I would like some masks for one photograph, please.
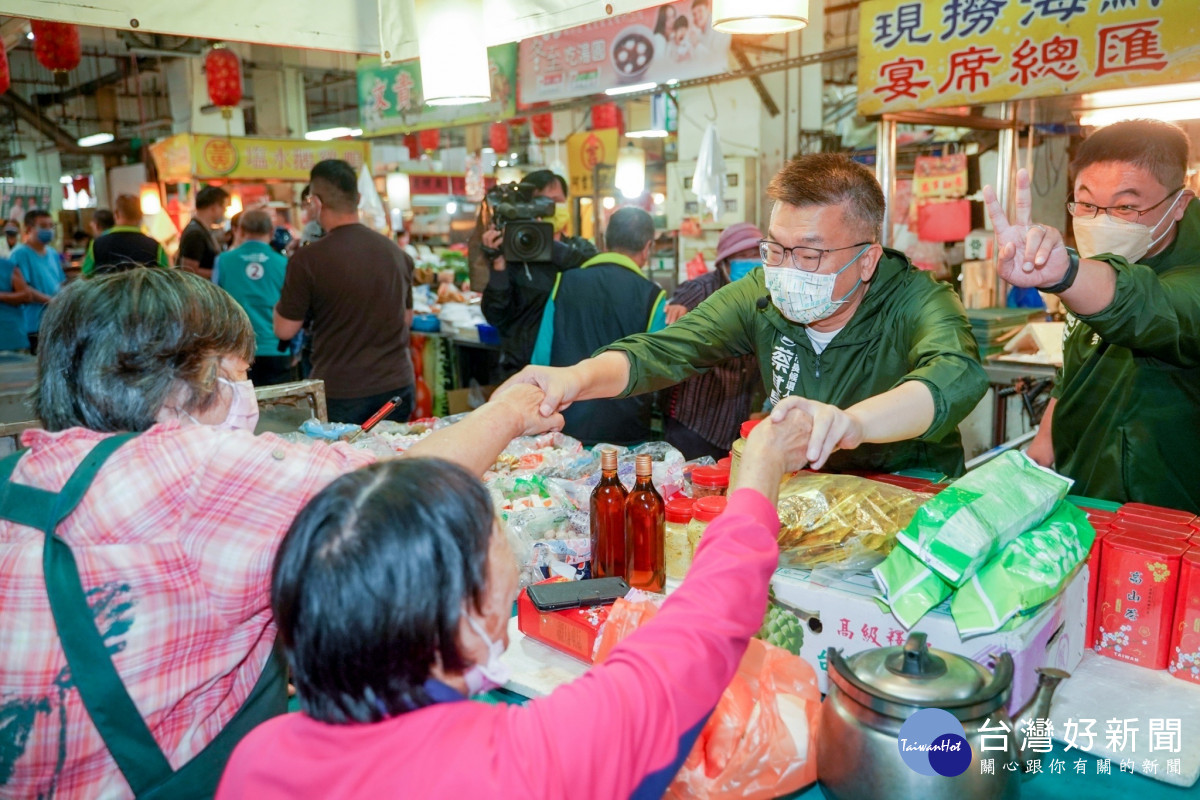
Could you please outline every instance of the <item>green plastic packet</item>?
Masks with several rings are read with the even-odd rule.
[[[883,593],[876,601],[882,609],[890,613],[907,629],[911,628],[929,611],[945,600],[952,593],[952,587],[904,548],[898,546],[872,572]]]
[[[951,609],[960,637],[964,639],[998,630],[1015,617],[1039,606],[1057,595],[1088,556],[1096,534],[1084,513],[1071,503],[1061,501],[1049,517],[1034,528],[1018,536],[1004,550],[969,579],[955,594],[951,602]]]
[[[1038,465],[1019,451],[1007,451],[986,464],[967,474],[921,506],[905,530],[898,535],[898,541],[945,580],[955,586],[961,586],[992,557],[1020,535],[1042,521],[1067,494],[1073,481]]]

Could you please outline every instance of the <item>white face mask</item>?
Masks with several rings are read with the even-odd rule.
[[[1161,219],[1154,227],[1166,220],[1169,225],[1156,237],[1152,236],[1154,228],[1140,223],[1110,217],[1103,211],[1093,218],[1075,218],[1074,231],[1079,255],[1085,259],[1104,254],[1111,254],[1124,257],[1128,262],[1135,263],[1154,247],[1170,232],[1172,223],[1171,215],[1182,193],[1182,189]]]
[[[463,675],[470,695],[475,696],[503,686],[511,680],[511,669],[500,658],[506,650],[502,642],[492,640],[474,618],[468,615],[467,622],[474,632],[484,641],[488,648],[488,655],[486,663],[473,665]]]
[[[862,283],[861,277],[841,299],[833,300],[833,293],[838,276],[852,265],[871,247],[869,243],[852,259],[835,273],[825,274],[812,273],[789,267],[764,267],[765,282],[773,302],[786,319],[799,324],[806,325],[831,317],[846,302]]]
[[[259,409],[253,383],[249,380],[233,381],[223,378],[217,378],[220,382],[230,387],[232,394],[230,406],[225,420],[213,427],[234,430],[244,430],[253,433],[257,425],[259,417]]]

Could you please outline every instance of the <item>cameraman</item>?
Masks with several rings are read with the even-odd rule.
[[[487,321],[498,329],[501,339],[501,369],[505,375],[514,373],[529,363],[544,308],[559,272],[577,267],[598,253],[590,241],[576,237],[564,237],[563,232],[569,225],[566,180],[549,170],[538,170],[527,175],[521,183],[532,197],[542,196],[555,201],[555,214],[549,219],[555,231],[552,260],[544,262],[524,262],[508,265],[501,254],[504,233],[493,226],[482,233],[482,253],[490,262],[488,283],[482,294],[482,310]]]

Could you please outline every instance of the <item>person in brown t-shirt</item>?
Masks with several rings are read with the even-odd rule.
[[[409,328],[412,312],[412,259],[390,240],[359,223],[357,179],[353,168],[343,160],[321,160],[311,171],[311,202],[326,236],[299,250],[290,259],[279,303],[274,314],[274,330],[281,340],[289,340],[299,332],[306,318],[311,318],[313,337],[313,377],[324,380],[330,421],[361,424],[390,399],[399,396],[401,401],[387,419],[407,421],[414,404],[414,375],[409,348]]]

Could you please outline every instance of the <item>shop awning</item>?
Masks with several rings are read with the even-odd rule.
[[[149,145],[159,180],[166,183],[189,182],[193,180],[216,181],[307,181],[312,168],[318,161],[333,158],[346,159],[356,170],[369,162],[369,143],[362,141],[316,141],[179,134]]]

